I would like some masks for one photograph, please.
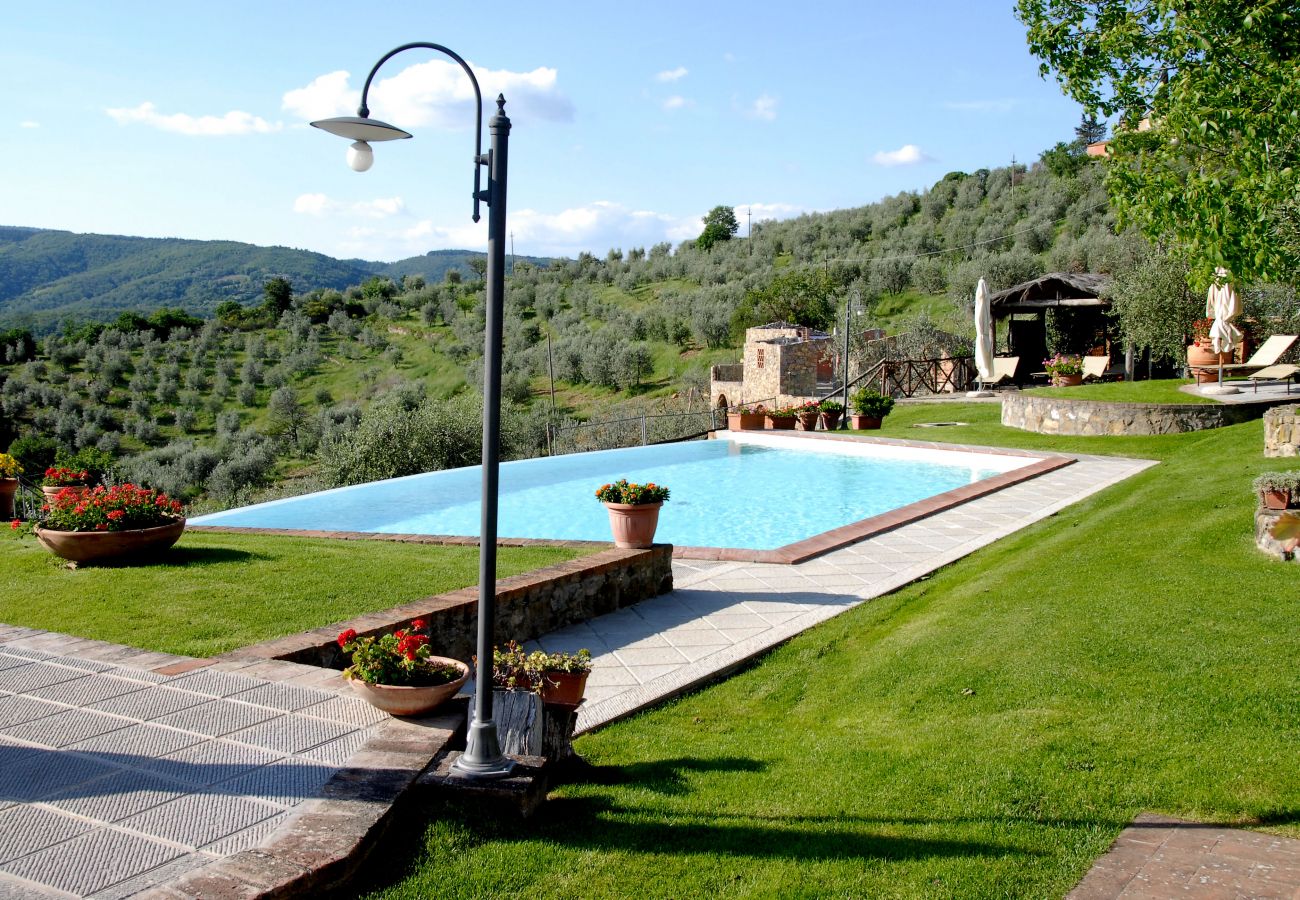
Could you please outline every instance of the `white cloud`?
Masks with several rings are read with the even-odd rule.
[[[223,136],[280,131],[281,123],[270,123],[263,119],[243,111],[230,111],[221,116],[193,116],[183,113],[166,114],[160,113],[152,102],[145,102],[134,108],[108,108],[105,112],[120,124],[143,124],[164,131],[193,136]]]
[[[368,102],[372,115],[407,129],[427,125],[448,129],[465,129],[473,126],[473,88],[459,65],[449,61],[431,60],[410,66],[387,78],[380,78],[373,83]],[[563,122],[572,121],[574,114],[573,104],[558,89],[558,74],[555,68],[540,67],[527,73],[472,67],[479,81],[487,110],[499,93],[507,98],[507,114],[511,116]],[[306,86],[286,92],[281,100],[284,109],[307,120],[337,115],[352,115],[359,104],[359,92],[349,87],[350,75],[345,71],[335,71],[316,78]]]
[[[994,113],[1006,113],[1011,111],[1018,105],[1019,101],[1011,98],[1004,98],[1000,99],[994,99],[963,101],[948,101],[943,103],[944,107],[951,110],[967,112]]]
[[[346,203],[332,199],[321,193],[309,193],[298,196],[294,202],[293,209],[295,213],[319,217],[330,215],[347,215],[375,219],[383,219],[405,212],[405,205],[402,197],[380,198],[372,200]]]
[[[349,73],[343,69],[317,77],[305,87],[287,91],[282,97],[282,109],[307,121],[354,114],[359,103],[360,91],[348,89]]]
[[[662,71],[656,74],[655,79],[660,82],[675,82],[686,76],[689,70],[685,66],[680,66],[673,69]]]
[[[873,155],[872,160],[878,165],[889,167],[912,165],[933,161],[932,157],[923,152],[917,145],[907,144],[893,151],[879,151]]]
[[[764,121],[774,121],[777,117],[778,98],[763,93],[752,103],[747,114],[752,118]]]
[[[20,123],[20,127],[26,129],[35,129],[40,127],[40,123],[32,120],[25,120]]]
[[[688,107],[694,105],[694,101],[679,95],[673,95],[664,100],[662,104],[663,109],[670,111]]]
[[[666,240],[674,244],[697,237],[702,229],[703,210],[684,216],[632,208],[611,201],[596,201],[550,213],[532,209],[511,210],[509,224],[519,254],[574,258],[584,250],[602,257],[609,248],[646,247]],[[457,219],[453,225],[440,225],[432,219],[406,219],[352,226],[333,252],[339,256],[390,260],[423,254],[434,249],[481,249],[487,243],[486,222],[474,224]],[[753,222],[789,218],[808,212],[807,208],[781,203],[755,203],[735,208],[743,233],[746,209],[751,212]],[[314,206],[318,201],[299,198],[305,206]]]

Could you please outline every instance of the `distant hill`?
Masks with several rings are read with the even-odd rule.
[[[483,255],[460,250],[442,250],[392,263],[336,259],[319,253],[282,247],[263,247],[232,241],[208,241],[87,234],[0,225],[0,328],[22,325],[43,333],[54,329],[64,318],[109,321],[125,310],[148,312],[164,306],[179,307],[196,314],[209,316],[222,301],[258,302],[266,279],[280,275],[291,281],[298,292],[330,288],[341,290],[379,274],[399,280],[407,274],[420,274],[428,281],[442,281],[449,268],[470,274],[469,258]],[[526,258],[542,264],[548,261]]]

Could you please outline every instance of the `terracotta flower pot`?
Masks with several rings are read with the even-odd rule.
[[[12,519],[15,513],[14,500],[19,484],[19,478],[0,478],[0,519]]]
[[[1082,384],[1083,374],[1055,374],[1051,376],[1051,382],[1053,386],[1061,387],[1070,386],[1078,386]]]
[[[765,416],[761,413],[727,413],[728,430],[761,430],[764,425]]]
[[[36,526],[35,533],[40,543],[56,556],[78,563],[139,556],[160,552],[174,545],[184,531],[186,519],[179,519],[173,522],[152,528],[121,531],[85,532],[59,531]]]
[[[816,429],[817,423],[820,416],[820,412],[814,411],[813,412],[799,413],[798,418],[799,426],[806,431],[812,431]]]
[[[1264,508],[1272,510],[1283,510],[1288,508],[1290,500],[1290,491],[1283,489],[1261,490],[1260,495]]]
[[[767,418],[768,428],[774,430],[792,430],[796,427],[797,416],[774,416],[768,413]]]
[[[856,430],[873,430],[881,428],[882,420],[880,417],[875,417],[867,416],[855,413],[851,415],[850,420],[851,427]]]
[[[570,673],[566,672],[542,672],[541,696],[544,704],[569,707],[577,707],[582,701],[589,672]]]
[[[393,716],[416,716],[426,714],[454,696],[469,678],[469,667],[457,660],[441,657],[429,657],[431,662],[439,664],[451,664],[462,672],[459,678],[446,684],[431,686],[409,686],[370,684],[358,679],[351,679],[352,688],[357,694],[377,708]]]
[[[1227,352],[1220,354],[1215,354],[1209,345],[1192,344],[1188,346],[1187,351],[1188,366],[1192,368],[1201,367],[1218,367],[1221,361],[1225,365],[1233,363],[1231,352]]]
[[[42,486],[41,489],[45,497],[47,503],[53,504],[61,492],[66,491],[70,491],[79,497],[90,492],[90,487],[86,485],[69,485],[67,486]]]
[[[842,413],[838,411],[822,411],[820,414],[823,428],[828,431],[833,431],[838,427]]]
[[[653,546],[653,540],[662,503],[642,504],[627,504],[604,502],[609,514],[611,529],[616,547],[626,549],[645,549]]]

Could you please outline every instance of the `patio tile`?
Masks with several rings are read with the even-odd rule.
[[[214,737],[219,737],[276,717],[280,713],[265,708],[221,700],[212,700],[201,705],[192,707],[155,719],[157,723]]]
[[[50,798],[48,804],[68,813],[108,822],[113,822],[139,813],[149,808],[178,798],[194,790],[189,785],[153,774],[130,770],[119,770],[101,778],[76,786]]]
[[[300,710],[298,715],[304,715],[361,726],[375,724],[388,718],[387,714],[377,709],[360,698],[336,695],[327,700]]]
[[[629,668],[633,673],[641,684],[646,684],[661,676],[674,672],[681,668],[686,663],[684,662],[680,665],[641,665]]]
[[[65,711],[66,707],[54,703],[17,695],[0,697],[0,729],[45,717]]]
[[[92,824],[54,811],[27,805],[19,805],[0,811],[0,865],[91,830]]]
[[[675,648],[666,646],[661,648],[627,649],[621,649],[617,651],[617,656],[630,668],[649,665],[679,665],[685,663],[686,659],[682,653]]]
[[[187,873],[211,863],[213,858],[203,853],[185,853],[161,865],[121,880],[101,889],[90,895],[90,900],[124,900],[148,889],[181,877]]]
[[[207,668],[175,677],[167,683],[171,687],[191,691],[213,697],[224,697],[252,689],[267,684],[263,680],[228,672]]]
[[[84,709],[71,709],[52,715],[3,729],[3,733],[16,739],[55,748],[124,728],[130,724],[129,720]]]
[[[146,685],[140,682],[107,675],[95,675],[62,682],[28,692],[28,696],[44,699],[73,706],[83,706],[99,701],[145,689]]]
[[[122,695],[105,700],[87,704],[87,708],[135,719],[150,720],[162,717],[184,709],[210,702],[209,698],[201,695],[164,687],[153,687],[148,690]]]
[[[750,629],[765,630],[771,625],[755,611],[747,609],[743,612],[727,614],[708,615],[708,622],[724,633],[736,629]]]
[[[183,855],[184,851],[157,841],[105,828],[97,828],[68,840],[0,866],[0,870],[77,895],[91,894],[140,871],[150,869]]]
[[[713,655],[734,645],[729,642],[721,644],[689,646],[680,647],[679,650],[690,662],[695,662]]]
[[[328,700],[337,695],[324,691],[293,685],[277,683],[267,683],[243,692],[231,695],[229,699],[285,711],[295,711]]]
[[[233,833],[202,847],[203,851],[221,856],[228,856],[260,846],[273,832],[289,819],[289,813],[280,813],[240,831]]]
[[[44,662],[35,662],[30,665],[12,668],[0,673],[0,684],[4,685],[5,689],[14,693],[23,693],[62,682],[86,677],[86,672]]]
[[[199,793],[184,796],[152,808],[134,816],[121,820],[120,826],[171,842],[195,848],[234,834],[277,814],[279,810],[272,805],[239,797],[209,793]]]
[[[243,774],[252,769],[269,764],[283,757],[281,753],[221,740],[207,740],[169,754],[161,758],[141,761],[140,766],[168,777],[186,781],[198,787],[219,783]]]
[[[103,762],[64,751],[38,749],[34,752],[20,756],[0,770],[0,796],[19,801],[36,801],[52,796],[58,792],[116,771],[114,767]]]
[[[248,772],[211,788],[212,792],[260,800],[286,806],[290,806],[316,795],[321,787],[330,779],[336,770],[333,766],[321,762],[290,758],[286,758]]]
[[[723,629],[723,633],[728,639],[734,643],[739,643],[750,638],[771,630],[769,627],[759,628],[738,628],[728,627]]]
[[[359,731],[355,731],[334,740],[308,749],[299,754],[300,757],[321,761],[340,767],[347,763],[348,759],[358,750],[365,741],[366,735]]]
[[[729,643],[716,628],[706,622],[706,627],[694,629],[675,629],[663,633],[663,636],[672,647],[679,648],[696,646],[723,645]]]
[[[124,765],[136,765],[140,760],[161,756],[193,745],[203,740],[202,736],[191,733],[148,724],[139,723],[76,742],[66,748],[80,753],[104,756],[106,761]]]
[[[285,715],[226,735],[227,739],[286,753],[295,753],[337,739],[355,731],[354,726],[329,722],[319,719],[293,715]]]

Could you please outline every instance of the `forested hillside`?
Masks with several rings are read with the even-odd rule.
[[[456,250],[437,251],[392,263],[334,259],[323,254],[281,247],[262,247],[230,241],[205,241],[101,235],[0,226],[0,327],[24,326],[39,334],[51,331],[66,319],[107,322],[125,310],[148,314],[161,307],[176,307],[195,314],[211,316],[222,301],[256,302],[267,279],[279,276],[305,288],[342,290],[377,274],[400,280],[409,274],[432,280],[442,280],[449,270],[472,276],[474,260],[483,260],[483,254]]]
[[[970,340],[970,295],[982,275],[994,290],[1054,270],[1112,272],[1120,295],[1175,304],[1174,331],[1200,312],[1170,262],[1133,234],[1115,235],[1098,164],[1083,157],[1077,145],[1060,145],[1033,167],[948,174],[927,191],[903,193],[867,206],[757,225],[751,240],[736,237],[732,210],[715,208],[706,241],[627,248],[541,265],[519,260],[508,283],[503,385],[507,457],[547,452],[549,426],[652,412],[701,410],[707,401],[708,365],[737,360],[744,327],[780,318],[829,329],[842,318],[846,297],[859,297],[865,309],[854,328],[881,327],[925,340],[941,333]],[[395,265],[394,278],[366,273],[343,290],[281,277],[260,284],[254,302],[213,302],[214,317],[198,323],[173,312],[122,316],[110,325],[73,325],[45,338],[20,330],[0,333],[0,438],[32,467],[86,447],[110,454],[124,475],[209,504],[240,503],[266,490],[301,490],[473,462],[478,454],[484,289],[478,265],[433,279],[399,267],[442,257],[433,254]]]

